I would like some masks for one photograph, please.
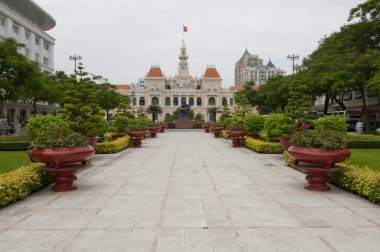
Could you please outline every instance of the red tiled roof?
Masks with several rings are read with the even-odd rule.
[[[131,90],[131,86],[128,84],[116,84],[114,85],[116,89],[121,90]]]
[[[147,77],[151,77],[156,78],[164,77],[164,76],[160,68],[161,67],[151,67],[151,68],[148,73],[147,76]]]
[[[228,88],[231,90],[229,91],[239,91],[244,89],[244,87],[242,86],[232,86]],[[257,86],[253,86],[252,89],[257,91],[258,89],[259,91],[259,87]]]
[[[217,68],[207,68],[204,74],[204,78],[220,78],[220,76],[217,70],[215,69]]]

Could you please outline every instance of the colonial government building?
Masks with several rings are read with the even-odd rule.
[[[138,85],[115,85],[118,90],[122,93],[131,96],[132,104],[132,109],[135,113],[140,105],[146,108],[152,104],[162,106],[163,114],[159,116],[158,120],[163,120],[166,113],[172,113],[183,104],[188,104],[195,114],[201,113],[207,121],[209,117],[206,110],[211,107],[217,107],[222,108],[223,104],[227,104],[233,112],[234,100],[233,96],[235,91],[242,89],[242,87],[234,86],[226,89],[222,88],[222,79],[219,73],[215,67],[210,65],[205,69],[204,74],[200,77],[193,77],[189,72],[188,57],[184,40],[180,49],[178,68],[178,74],[172,77],[165,76],[160,67],[156,65],[151,67],[143,80],[139,80]]]

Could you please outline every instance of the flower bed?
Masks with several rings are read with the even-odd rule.
[[[270,142],[266,142],[256,139],[250,138],[252,137],[247,137],[246,139],[245,137],[244,143],[243,143],[245,147],[259,153],[274,154],[279,154],[283,153],[283,148],[282,150],[281,144],[277,143]]]
[[[125,137],[121,137],[112,141],[97,143],[95,146],[95,153],[98,154],[110,154],[119,152],[127,148],[130,144],[130,137],[128,136],[123,136]]]
[[[37,167],[41,165],[41,163],[35,163],[27,166],[21,167],[11,172],[0,175],[0,207],[3,207],[11,203],[24,198],[43,187],[51,183],[51,175],[38,171]]]

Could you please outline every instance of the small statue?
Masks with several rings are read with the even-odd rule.
[[[178,118],[189,119],[191,119],[190,109],[190,105],[188,104],[182,104],[179,109],[180,109],[178,116]]]

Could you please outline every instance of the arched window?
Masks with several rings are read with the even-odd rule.
[[[216,102],[215,98],[214,97],[210,97],[208,101],[208,105],[211,106],[215,106]]]
[[[192,106],[194,105],[194,97],[189,97],[189,105]]]
[[[233,104],[233,98],[230,98],[230,106],[234,105]]]
[[[228,105],[227,100],[226,96],[225,98],[224,96],[222,99],[222,103],[223,107],[224,105]]]
[[[173,104],[174,106],[178,106],[178,97],[174,97],[173,100]]]
[[[166,97],[165,101],[165,105],[168,106],[172,105],[171,104],[171,102],[170,97]]]
[[[202,105],[202,101],[201,97],[197,97],[197,106],[201,106]]]
[[[181,100],[181,105],[187,104],[186,103],[186,97],[182,97]]]
[[[139,105],[141,106],[145,106],[145,98],[144,97],[140,97],[139,101]]]
[[[158,97],[153,97],[151,101],[151,104],[154,105],[159,105],[159,101]]]

